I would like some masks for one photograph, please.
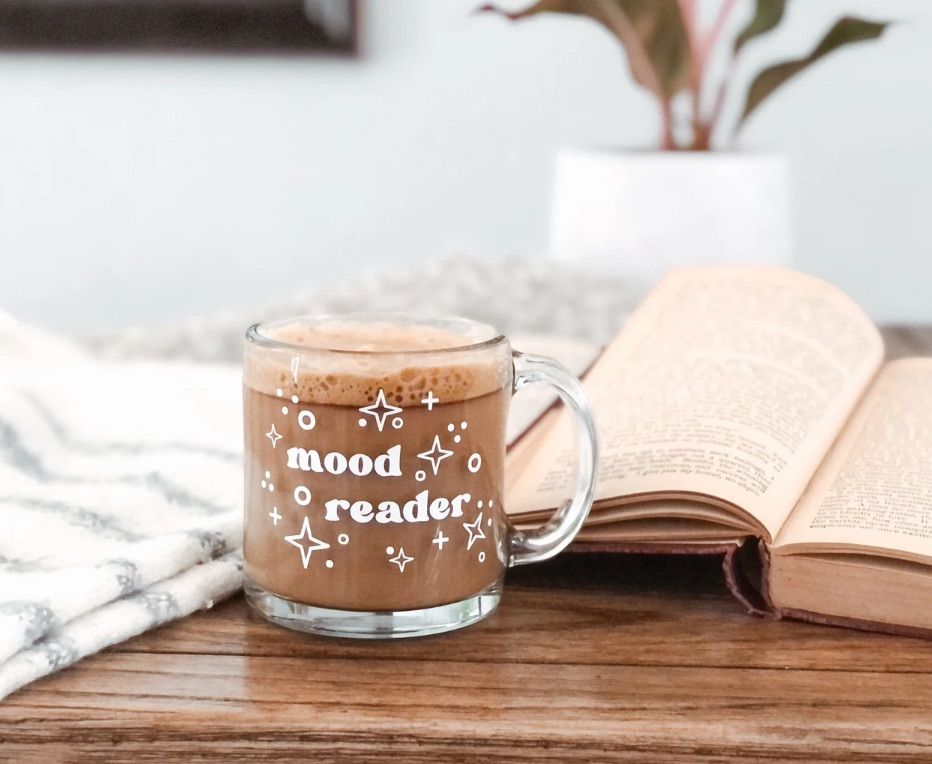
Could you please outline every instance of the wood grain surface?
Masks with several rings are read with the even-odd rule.
[[[725,592],[717,559],[577,554],[510,572],[503,602],[493,617],[467,630],[428,639],[367,643],[309,637],[272,626],[250,614],[241,597],[113,648],[16,693],[0,705],[0,759],[7,761],[379,760],[401,762],[530,760],[658,761],[932,761],[932,642],[790,622],[749,618]],[[932,330],[900,328],[885,330],[891,357],[932,352]]]

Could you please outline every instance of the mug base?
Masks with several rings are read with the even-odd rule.
[[[502,583],[497,581],[477,594],[458,602],[432,607],[401,611],[356,611],[327,608],[300,603],[272,594],[246,579],[244,585],[246,600],[252,608],[267,620],[293,630],[325,636],[361,639],[389,639],[426,636],[456,630],[480,621],[492,613],[500,602]]]

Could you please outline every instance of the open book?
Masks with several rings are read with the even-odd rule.
[[[577,549],[723,554],[730,587],[747,605],[777,614],[884,630],[932,634],[932,386],[932,358],[912,358],[885,364],[882,337],[863,311],[839,290],[813,277],[777,268],[713,267],[673,272],[653,291],[587,373],[584,383],[594,409],[600,436],[600,474],[594,507],[577,540]],[[539,419],[510,449],[507,511],[518,527],[538,525],[571,495],[574,464],[569,426],[564,410],[555,408]],[[763,563],[759,601],[743,582],[738,560],[760,547]]]

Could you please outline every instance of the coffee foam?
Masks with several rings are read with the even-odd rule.
[[[509,383],[510,355],[499,346],[488,348],[447,352],[483,340],[431,327],[411,327],[385,323],[349,323],[333,322],[320,326],[309,326],[296,323],[273,328],[267,334],[271,339],[308,348],[307,352],[272,349],[254,345],[247,350],[244,366],[244,383],[253,389],[271,395],[281,390],[286,398],[296,394],[300,400],[309,403],[361,407],[373,402],[381,388],[389,404],[403,407],[418,406],[429,392],[442,403],[466,400],[498,390]],[[294,356],[300,357],[296,382],[291,365]],[[417,351],[416,355],[406,355],[404,351]]]
[[[311,349],[322,349],[363,352],[393,352],[438,350],[455,348],[473,344],[481,339],[430,326],[407,326],[396,323],[377,321],[363,323],[347,321],[333,320],[323,324],[311,326],[297,322],[270,328],[265,334],[276,341],[300,346]]]

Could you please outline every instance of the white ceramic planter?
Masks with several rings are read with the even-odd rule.
[[[781,156],[732,153],[686,152],[629,152],[602,150],[562,150],[557,161],[550,234],[551,251],[558,258],[640,281],[652,281],[668,269],[681,266],[733,262],[784,265],[790,263],[792,243],[786,164]]]

